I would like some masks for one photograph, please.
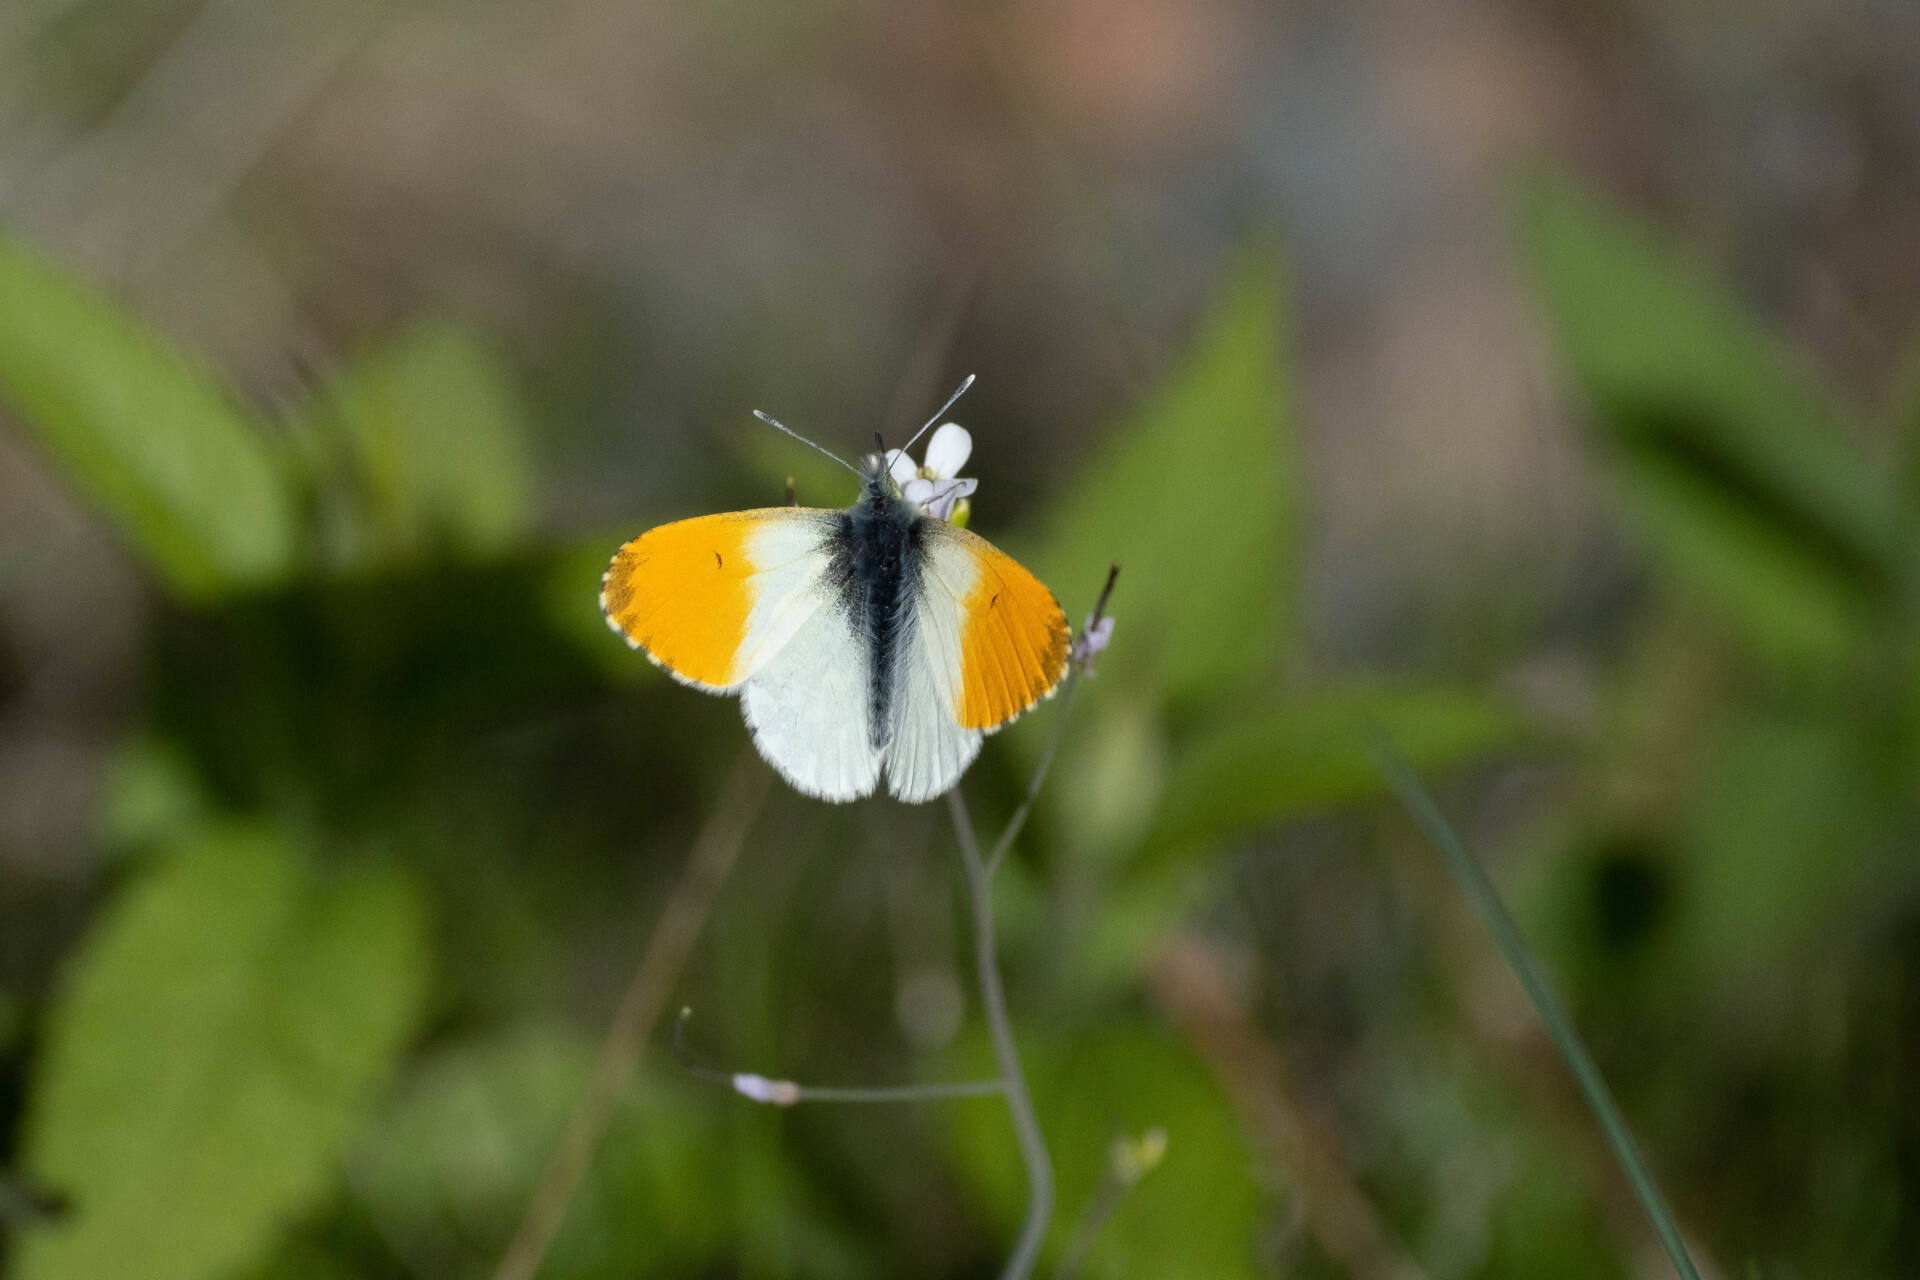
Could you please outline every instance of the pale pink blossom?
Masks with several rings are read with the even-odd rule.
[[[966,500],[977,488],[977,480],[958,476],[971,454],[971,434],[955,422],[948,422],[938,427],[929,439],[922,464],[917,465],[903,450],[888,450],[888,469],[905,499],[919,506],[935,519],[963,524]]]
[[[1109,645],[1114,625],[1114,617],[1089,615],[1081,632],[1074,640],[1070,652],[1071,659],[1078,664],[1089,674],[1093,673],[1096,659]]]

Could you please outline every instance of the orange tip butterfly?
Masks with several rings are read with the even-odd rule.
[[[892,796],[915,804],[951,789],[978,754],[983,738],[1054,692],[1068,668],[1069,630],[1060,604],[1033,574],[989,543],[933,514],[951,501],[952,488],[896,480],[905,451],[878,450],[855,467],[761,413],[756,415],[853,470],[862,485],[857,502],[843,510],[777,507],[697,517],[657,527],[621,547],[604,577],[600,601],[609,626],[682,684],[742,698],[744,716],[760,754],[796,789],[826,801],[846,802],[874,793],[883,774]],[[971,375],[907,446],[943,415],[973,381]]]

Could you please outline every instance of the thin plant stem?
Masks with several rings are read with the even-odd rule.
[[[858,1087],[795,1085],[798,1102],[880,1103],[975,1098],[1005,1093],[1005,1084],[1001,1079],[894,1086]]]
[[[1484,870],[1470,855],[1407,759],[1382,732],[1370,732],[1370,748],[1387,782],[1409,814],[1436,847],[1528,995],[1551,1038],[1575,1078],[1606,1139],[1657,1232],[1677,1274],[1685,1280],[1700,1280],[1672,1211],[1647,1166],[1604,1079],[1577,1032],[1568,1013]]]
[[[1062,742],[1081,677],[1079,666],[1076,662],[1066,675],[1059,709],[1055,716],[1051,732],[1025,793],[984,863],[989,878],[997,871],[1026,822]],[[1103,619],[1120,571],[1119,564],[1112,564],[1094,609],[1088,619],[1088,631]]]
[[[1026,1280],[1032,1273],[1052,1215],[1054,1192],[1053,1170],[1021,1066],[1006,1007],[997,960],[997,947],[990,874],[959,786],[947,792],[948,803],[967,876],[974,929],[975,958],[983,1010],[1028,1179],[1028,1202],[1025,1220],[1014,1251],[1002,1271],[1002,1280]]]
[[[995,874],[1027,820],[1062,741],[1080,681],[1079,671],[1070,671],[1066,678],[1060,706],[1055,716],[1051,732],[1026,791],[984,864],[985,873],[990,878]]]
[[[749,1099],[770,1105],[790,1106],[805,1102],[890,1103],[989,1096],[1004,1092],[1005,1086],[1001,1079],[930,1083],[894,1086],[829,1086],[803,1085],[790,1080],[772,1079],[753,1073],[732,1072],[697,1061],[685,1050],[684,1031],[693,1011],[683,1007],[675,1025],[671,1045],[674,1058],[691,1075],[718,1083]]]
[[[666,999],[706,921],[719,888],[731,868],[767,795],[771,776],[750,745],[742,750],[714,809],[697,836],[635,972],[610,1022],[594,1073],[494,1275],[494,1280],[533,1280],[588,1169]]]
[[[1133,1184],[1109,1169],[1094,1197],[1089,1203],[1066,1248],[1063,1261],[1054,1275],[1054,1280],[1077,1280],[1091,1254],[1094,1243],[1123,1200]]]

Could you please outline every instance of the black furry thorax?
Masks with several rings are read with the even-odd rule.
[[[913,593],[919,581],[923,513],[901,497],[881,458],[868,458],[862,469],[862,493],[857,503],[837,515],[830,538],[829,582],[869,655],[869,734],[875,750],[885,747],[891,736],[891,709],[896,661],[912,628]]]

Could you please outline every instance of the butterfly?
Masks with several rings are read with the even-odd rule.
[[[931,513],[925,483],[902,486],[894,474],[904,449],[890,455],[880,444],[857,468],[763,414],[759,418],[835,459],[860,479],[858,500],[841,511],[787,506],[711,515],[661,525],[620,547],[603,579],[601,606],[609,626],[682,684],[741,698],[745,720],[761,755],[796,789],[826,801],[846,802],[874,793],[884,776],[889,793],[910,804],[930,800],[952,787],[979,753],[983,738],[1054,692],[1068,669],[1070,631],[1060,604],[1033,574],[989,542]],[[974,380],[970,376],[913,440],[937,422]]]

